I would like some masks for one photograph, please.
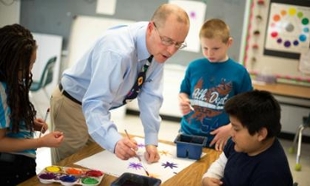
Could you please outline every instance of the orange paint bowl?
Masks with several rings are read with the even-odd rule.
[[[72,168],[68,168],[64,171],[68,174],[71,175],[76,175],[77,176],[83,174],[83,171],[80,169]]]

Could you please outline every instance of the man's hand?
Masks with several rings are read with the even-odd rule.
[[[137,142],[133,139],[129,139],[126,137],[118,141],[115,147],[115,153],[117,157],[123,160],[127,160],[132,157],[136,156],[136,152],[134,152],[138,150]]]
[[[154,163],[159,161],[160,157],[157,150],[157,147],[153,145],[146,145],[146,153],[145,151],[144,156],[147,162],[150,163]]]

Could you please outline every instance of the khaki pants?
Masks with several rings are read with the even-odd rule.
[[[57,86],[57,87],[52,94],[50,101],[51,123],[51,131],[59,131],[63,132],[64,136],[64,140],[61,145],[57,148],[52,148],[51,151],[52,160],[52,164],[55,164],[67,157],[75,153],[89,143],[93,141],[88,133],[87,127],[84,116],[82,112],[82,106],[72,101],[68,98],[64,96]]]

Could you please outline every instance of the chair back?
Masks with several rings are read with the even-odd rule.
[[[310,126],[310,112],[307,118],[307,116],[303,117],[303,121],[304,125],[309,126]]]
[[[56,63],[57,58],[56,56],[51,58],[50,58],[45,67],[44,68],[43,72],[41,76],[40,81],[41,88],[45,87],[46,86],[52,82],[53,81],[54,67]]]

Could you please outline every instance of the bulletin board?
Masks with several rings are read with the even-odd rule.
[[[244,56],[244,65],[252,75],[254,78],[260,76],[270,76],[276,78],[277,82],[297,85],[310,86],[310,13],[310,0],[297,0],[293,1],[289,0],[252,0],[250,6],[249,13],[248,26],[245,43]]]

